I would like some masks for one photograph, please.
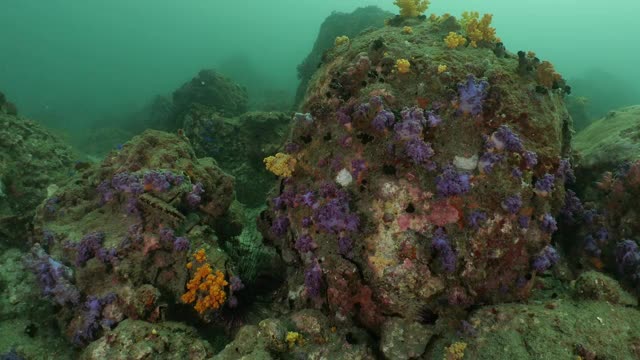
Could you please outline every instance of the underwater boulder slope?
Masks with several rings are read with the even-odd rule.
[[[558,253],[549,243],[558,226],[555,218],[563,203],[565,182],[572,179],[569,157],[570,119],[562,99],[569,89],[550,63],[538,60],[533,53],[508,54],[485,19],[474,23],[483,36],[465,36],[474,20],[469,14],[460,21],[448,16],[410,20],[350,39],[339,39],[313,78],[300,113],[296,116],[287,150],[265,160],[267,167],[283,179],[264,216],[265,236],[275,243],[291,267],[302,270],[290,273],[288,284],[296,307],[324,304],[337,317],[352,318],[376,334],[391,317],[418,319],[422,312],[439,313],[480,303],[493,303],[527,298],[534,277],[558,261]]]
[[[640,237],[640,207],[637,200],[640,193],[640,106],[631,106],[612,111],[579,133],[572,141],[577,161],[576,169],[577,181],[574,191],[568,192],[563,213],[563,222],[567,223],[566,229],[562,233],[562,240],[573,262],[584,268],[602,270],[618,276],[626,287],[640,295],[640,248],[638,244]]]
[[[0,92],[0,237],[2,246],[23,246],[30,233],[34,210],[57,186],[68,180],[74,171],[74,156],[70,147],[59,138],[35,122],[17,115],[17,108],[4,97]]]
[[[156,322],[180,306],[184,307],[193,319],[208,319],[212,312],[237,301],[233,294],[243,287],[236,269],[236,263],[222,248],[218,222],[224,219],[234,198],[233,179],[219,169],[212,158],[197,158],[185,138],[163,132],[148,130],[109,154],[102,163],[86,168],[38,207],[34,222],[36,241],[26,259],[26,264],[35,274],[44,296],[58,305],[57,317],[68,339],[78,347],[83,347],[126,318]]]

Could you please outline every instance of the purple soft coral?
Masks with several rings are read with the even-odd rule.
[[[434,233],[431,245],[432,249],[435,250],[441,261],[442,268],[444,271],[449,273],[454,272],[456,267],[457,257],[449,242],[446,234],[442,228],[438,228]]]
[[[316,299],[320,297],[323,282],[322,281],[322,269],[317,261],[318,260],[314,260],[312,265],[305,271],[304,278],[304,282],[307,295],[311,298]]]
[[[439,195],[445,197],[453,196],[463,194],[470,190],[470,176],[465,173],[460,173],[456,171],[453,165],[448,165],[443,170],[442,174],[436,177],[436,188]]]
[[[416,165],[423,166],[430,170],[434,170],[434,166],[430,159],[435,153],[431,147],[431,145],[417,138],[405,142],[405,150],[407,155],[412,161]]]
[[[459,107],[458,111],[465,114],[470,114],[475,116],[481,113],[484,101],[486,96],[489,85],[485,80],[478,81],[474,76],[469,74],[466,82],[458,84],[459,100]]]
[[[35,274],[43,295],[49,298],[59,305],[63,306],[68,304],[77,305],[80,298],[80,294],[76,287],[71,282],[73,277],[72,270],[55,260],[48,254],[42,248],[39,244],[35,244],[25,259],[25,266]]]
[[[509,213],[514,214],[518,213],[523,204],[521,196],[518,194],[516,195],[510,196],[505,199],[502,204],[503,209],[504,209],[509,212]]]
[[[85,346],[90,342],[97,338],[100,329],[105,328],[109,328],[115,324],[112,320],[103,318],[103,308],[116,300],[117,296],[111,293],[101,298],[93,296],[88,297],[84,305],[84,312],[82,318],[82,322],[73,336],[73,343],[78,346]]]
[[[548,245],[533,259],[532,266],[536,272],[540,273],[545,271],[552,267],[559,261],[560,257],[555,248],[550,245]]]
[[[341,196],[330,200],[323,205],[314,210],[314,220],[320,229],[327,232],[338,233],[341,231],[357,231],[359,224],[359,219],[357,215],[351,213],[349,207],[348,199],[345,194]]]
[[[640,289],[640,250],[636,242],[632,240],[623,240],[617,244],[615,252],[617,265],[619,273],[636,287]]]

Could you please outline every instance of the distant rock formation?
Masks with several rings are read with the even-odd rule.
[[[377,29],[383,27],[385,19],[391,18],[395,15],[385,11],[375,6],[369,6],[356,9],[351,13],[333,12],[322,24],[318,35],[312,50],[298,67],[298,76],[301,81],[297,90],[294,105],[298,106],[302,101],[310,79],[315,72],[322,61],[323,53],[327,50],[333,47],[336,37],[341,36],[353,37],[367,28]]]

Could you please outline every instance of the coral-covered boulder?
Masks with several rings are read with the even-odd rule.
[[[183,127],[179,121],[189,110],[193,105],[198,104],[213,108],[219,113],[224,116],[236,116],[244,113],[247,109],[247,92],[245,88],[235,84],[232,80],[225,77],[210,68],[199,72],[197,76],[183,85],[173,93],[173,104],[174,118],[177,122],[173,125],[177,128]]]
[[[34,122],[0,112],[0,235],[4,242],[10,242],[16,244],[23,244],[28,237],[35,209],[42,201],[46,197],[71,176],[74,171],[73,155],[69,146],[65,144],[56,136]]]
[[[103,328],[110,328],[125,318],[155,321],[163,317],[167,309],[162,303],[179,304],[184,303],[196,308],[201,317],[206,317],[209,310],[220,310],[233,296],[233,287],[239,288],[234,263],[222,249],[216,230],[217,223],[227,211],[234,197],[232,178],[224,173],[211,158],[197,158],[185,138],[162,132],[149,130],[109,154],[101,164],[88,167],[44,201],[37,211],[35,221],[36,243],[27,259],[28,266],[35,272],[44,295],[62,307],[59,316],[69,338],[78,346],[84,346],[97,337]],[[217,281],[203,282],[211,274]],[[199,290],[211,291],[208,296]]]
[[[277,151],[284,141],[288,133],[291,117],[285,113],[275,112],[249,112],[238,117],[226,118],[218,115],[214,109],[203,107],[193,107],[184,120],[185,135],[190,139],[197,156],[209,156],[215,158],[221,168],[235,177],[238,200],[249,206],[262,206],[268,192],[276,182],[275,177],[264,169],[263,159],[269,155]]]
[[[412,25],[411,31],[393,26],[365,33],[331,50],[310,84],[301,114],[296,115],[286,154],[280,154],[274,159],[286,159],[273,172],[286,176],[262,217],[265,236],[276,244],[292,269],[287,280],[293,306],[325,306],[336,318],[353,319],[376,332],[390,315],[419,320],[421,312],[436,315],[442,312],[483,302],[497,302],[526,296],[533,273],[541,273],[558,261],[558,253],[549,244],[557,227],[555,217],[565,197],[564,183],[573,179],[568,159],[570,120],[562,99],[568,90],[549,62],[542,62],[531,53],[509,54],[495,39],[479,41],[475,46],[451,48],[443,41],[449,32],[461,29],[455,18],[434,16],[426,21],[412,20],[401,25]]]

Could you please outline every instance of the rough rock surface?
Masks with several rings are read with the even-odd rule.
[[[203,248],[212,270],[219,270],[229,279],[236,274],[234,264],[222,249],[215,230],[217,221],[226,213],[234,197],[232,178],[225,174],[211,158],[197,158],[185,138],[162,132],[149,130],[109,154],[101,164],[88,167],[44,201],[37,211],[34,230],[38,237],[29,259],[42,281],[43,291],[62,307],[58,317],[68,336],[77,346],[85,345],[99,334],[93,322],[113,325],[125,318],[144,319],[154,321],[162,319],[167,309],[161,304],[160,297],[172,304],[179,304],[187,282],[198,265],[189,270],[186,266],[193,252]],[[55,271],[53,277],[57,284],[52,290],[48,267],[67,269]]]
[[[282,319],[272,318],[265,319],[256,325],[248,325],[241,328],[236,335],[235,340],[228,344],[221,352],[214,356],[214,360],[261,359],[336,359],[340,360],[375,359],[374,353],[371,349],[371,339],[365,332],[354,327],[345,327],[339,328],[332,324],[323,314],[316,310],[303,310],[290,314]]]
[[[73,175],[73,156],[70,147],[41,126],[31,121],[11,115],[0,113],[0,232],[1,242],[22,245],[27,239],[35,209],[50,192]]]
[[[640,160],[640,104],[615,110],[610,112],[604,117],[596,121],[576,135],[572,141],[574,150],[580,158],[580,168],[584,167],[586,171],[592,172],[600,170],[610,170],[625,162]]]
[[[219,113],[224,116],[236,116],[244,113],[247,109],[247,93],[246,89],[236,84],[231,80],[221,75],[214,70],[209,69],[199,71],[198,75],[178,89],[173,94],[173,114],[174,121],[179,121],[189,110],[193,105],[198,104],[213,108]],[[183,127],[180,122],[173,124],[177,128]]]
[[[123,360],[138,360],[147,359],[170,360],[199,360],[210,359],[213,354],[211,346],[199,336],[195,329],[179,323],[167,322],[153,324],[142,321],[126,319],[113,330],[107,332],[103,338],[94,342],[82,352],[79,359],[86,360],[100,360],[104,359]]]
[[[280,112],[249,112],[233,118],[228,118],[218,115],[215,110],[207,107],[198,106],[192,108],[189,114],[185,116],[183,128],[193,147],[197,156],[209,156],[215,158],[221,168],[235,178],[238,200],[247,206],[254,207],[263,205],[268,192],[277,182],[273,175],[264,169],[263,159],[275,152],[281,147],[288,133],[291,116]]]
[[[405,33],[402,27],[391,27],[365,33],[331,49],[311,82],[302,108],[305,113],[296,116],[286,154],[280,155],[293,170],[293,176],[283,179],[269,210],[262,216],[264,235],[277,245],[292,270],[287,281],[296,308],[323,304],[339,319],[354,319],[376,333],[390,314],[414,320],[425,307],[436,314],[482,302],[498,302],[527,296],[528,282],[533,271],[542,272],[557,260],[555,250],[547,246],[556,227],[554,218],[565,199],[564,182],[571,179],[568,160],[570,119],[563,103],[564,88],[548,78],[561,79],[550,67],[522,52],[517,56],[506,52],[498,43],[449,50],[443,40],[449,32],[461,28],[454,18],[434,18],[423,21],[410,21],[412,33]]]
[[[467,344],[464,354],[464,359],[573,359],[580,355],[582,359],[635,359],[640,357],[640,328],[636,325],[640,319],[640,314],[636,309],[592,301],[576,302],[565,300],[554,300],[539,304],[506,304],[484,308],[476,312],[468,322],[473,325],[474,331],[472,335],[458,340]],[[444,349],[452,343],[452,339],[444,339],[435,343],[425,358],[432,359],[446,358]]]
[[[326,51],[333,47],[336,37],[343,36],[354,37],[365,29],[377,29],[383,27],[386,19],[392,17],[391,13],[382,10],[375,6],[366,6],[368,7],[359,8],[350,13],[346,13],[334,12],[325,19],[321,26],[312,50],[298,67],[298,76],[300,80],[296,94],[295,105],[299,105],[302,101],[310,80],[322,61],[323,55]]]

